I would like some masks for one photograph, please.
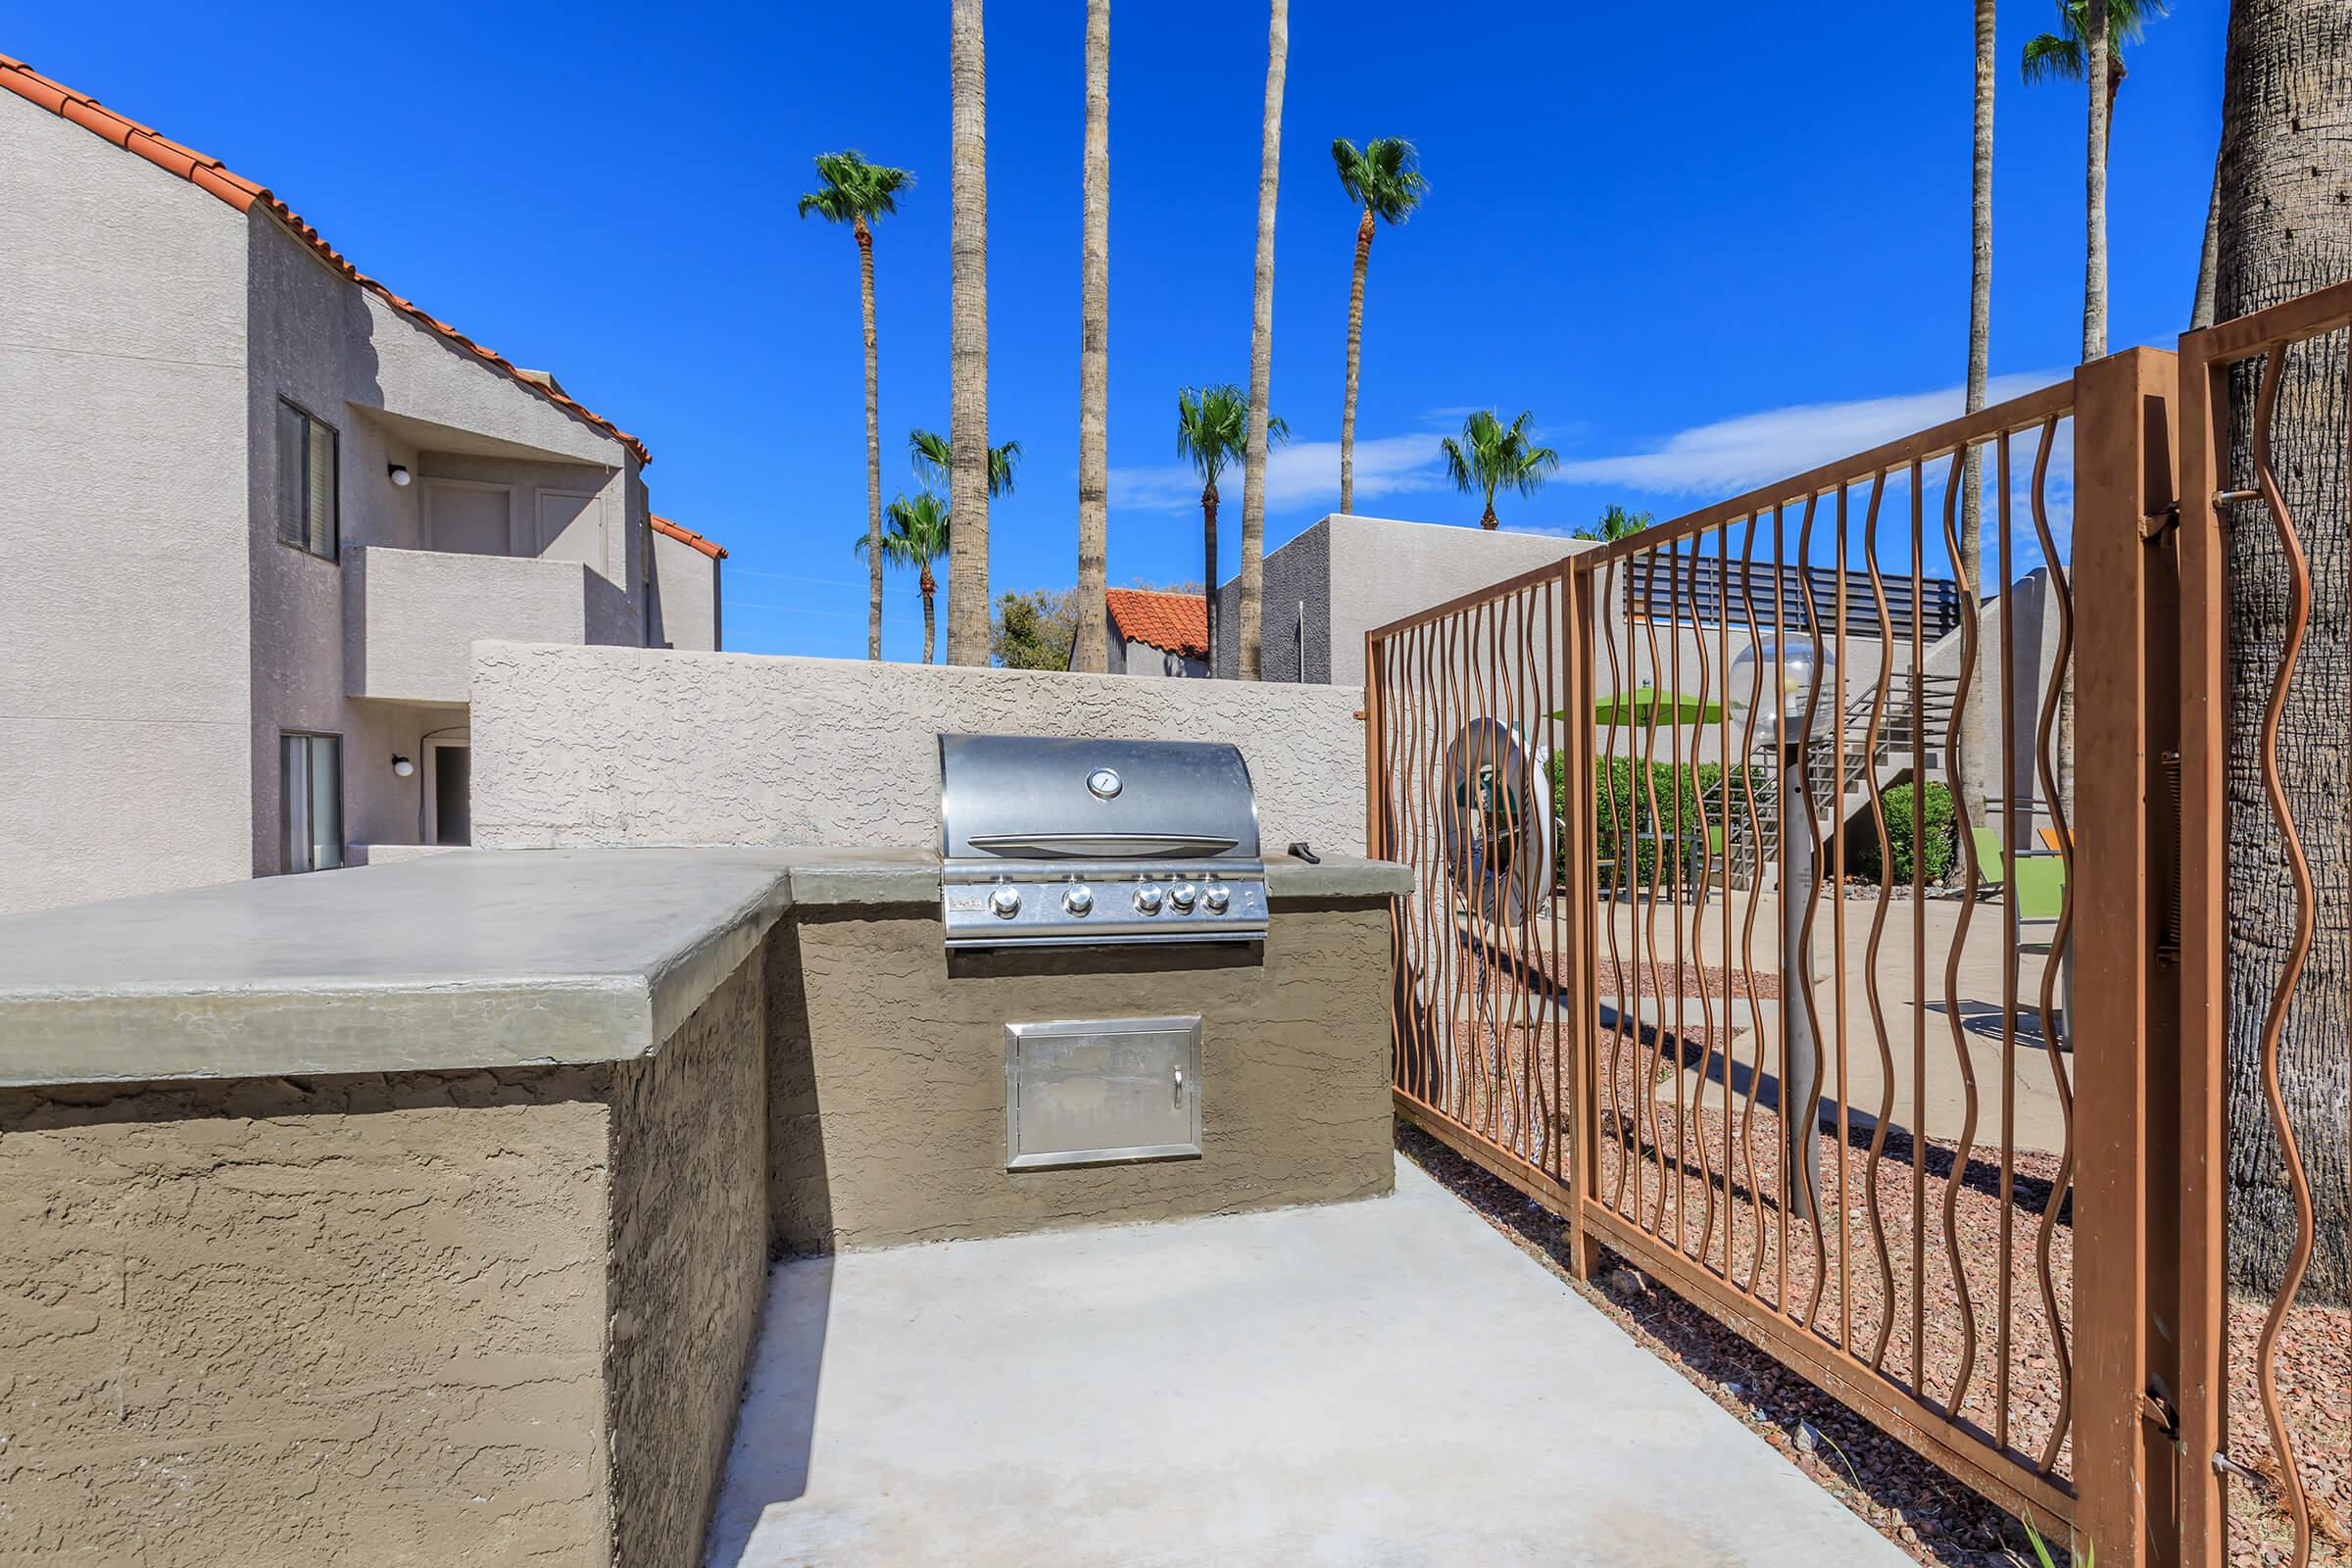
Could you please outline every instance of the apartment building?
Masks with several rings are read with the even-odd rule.
[[[719,546],[650,512],[643,444],[570,396],[553,374],[520,368],[361,272],[266,187],[0,55],[0,912],[380,858],[467,841],[469,648],[476,639],[716,648]]]

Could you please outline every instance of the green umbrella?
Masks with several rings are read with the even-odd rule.
[[[1628,693],[1604,699],[1594,705],[1593,718],[1596,725],[1645,728],[1653,722],[1663,726],[1713,723],[1723,718],[1721,704],[1712,701],[1704,703],[1680,693],[1660,693],[1646,683]],[[1553,719],[1564,719],[1567,715],[1563,712],[1550,714]]]

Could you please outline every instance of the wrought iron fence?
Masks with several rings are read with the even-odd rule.
[[[1610,1248],[2005,1507],[2096,1543],[2101,1564],[2222,1560],[2230,1486],[2256,1493],[2263,1541],[2302,1563],[2327,1550],[2340,1474],[2307,1461],[2328,1376],[2352,1384],[2321,1348],[2290,1367],[2297,1284],[2311,1265],[2311,1184],[2276,1086],[2288,1006],[2313,939],[2314,891],[2276,757],[2312,588],[2268,443],[2285,356],[2352,322],[2352,292],[2342,289],[2183,341],[2183,358],[2140,349],[2088,366],[2065,382],[1753,492],[1381,628],[1367,637],[1370,843],[1419,873],[1396,911],[1395,1089],[1398,1112],[1568,1219],[1585,1271]],[[2246,1130],[2226,1125],[2225,982],[2260,985],[2274,1005],[2257,1049],[2279,1182],[2302,1228],[2263,1310],[2228,1296],[2221,1173]],[[2269,722],[2242,736],[2226,725],[2218,508],[2247,511],[2287,566],[2283,649],[2267,682]],[[2285,950],[2262,974],[2223,972],[2224,847],[2277,858],[2296,913]],[[2230,759],[2262,783],[2271,835],[2224,830]],[[2262,1406],[2261,1436],[2229,1441],[2231,1377]],[[1983,467],[1979,558],[1963,549],[1971,457]],[[1941,576],[1958,598],[1949,618],[1912,614]],[[2176,414],[2187,501],[2175,504]],[[2345,549],[2342,490],[2326,522]]]

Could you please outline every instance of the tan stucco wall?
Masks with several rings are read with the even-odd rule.
[[[473,641],[485,637],[578,644],[589,640],[589,588],[602,580],[581,563],[367,547],[357,551],[350,580],[361,586],[364,616],[361,659],[349,672],[353,695],[400,702],[466,703]]]
[[[692,1564],[721,1468],[764,1279],[762,971],[754,958],[714,991],[651,1059],[586,1068],[234,1082],[200,1087],[0,1092],[0,1559],[175,1567],[447,1563]]]
[[[770,939],[798,951],[802,985],[770,995],[771,1206],[781,1251],[826,1250],[1347,1199],[1389,1191],[1393,1176],[1387,1003],[1390,931],[1385,901],[1278,908],[1264,950],[1218,946],[945,955],[934,909],[909,907],[793,918]],[[1009,1021],[1197,1014],[1202,1015],[1202,1156],[1148,1163],[1005,1171],[1004,1026]]]
[[[477,643],[472,687],[475,844],[485,847],[786,844],[807,846],[937,848],[939,731],[1230,741],[1240,747],[1252,772],[1264,847],[1275,856],[1293,839],[1355,855],[1363,851],[1364,734],[1356,695],[1344,689],[794,658]]]
[[[653,539],[657,611],[657,641],[676,650],[713,652],[721,647],[720,576],[723,563],[674,538],[656,532]]]
[[[0,99],[0,913],[243,877],[249,865],[248,667],[246,638],[246,220],[218,199],[9,92]]]

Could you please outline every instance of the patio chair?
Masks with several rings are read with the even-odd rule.
[[[2015,856],[2016,906],[2020,920],[2056,920],[2063,906],[2065,860],[2056,854],[2020,852]],[[1981,895],[2000,899],[2008,894],[2003,845],[1998,831],[1987,827],[1971,827],[1970,836],[1978,863]]]

